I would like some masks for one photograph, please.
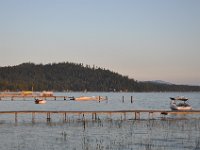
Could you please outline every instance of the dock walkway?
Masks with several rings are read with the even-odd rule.
[[[85,116],[91,116],[92,118],[92,120],[97,120],[98,117],[96,116],[102,115],[106,115],[111,117],[112,115],[116,115],[116,114],[124,116],[123,120],[124,119],[125,119],[127,114],[132,115],[132,119],[140,119],[140,115],[143,114],[147,114],[149,117],[149,119],[153,119],[153,115],[155,114],[159,114],[165,116],[171,114],[185,114],[183,115],[190,114],[200,114],[200,110],[181,111],[160,110],[159,110],[114,110],[110,111],[0,111],[0,121],[1,119],[1,115],[10,114],[15,116],[15,122],[17,122],[17,119],[18,115],[23,114],[32,115],[32,120],[35,120],[35,116],[41,114],[46,115],[47,122],[48,121],[50,121],[52,117],[50,117],[54,114],[59,114],[63,116],[63,120],[66,121],[68,115],[77,115],[82,116],[82,119],[85,120]]]
[[[22,100],[33,99],[38,98],[47,99],[51,99],[55,100],[60,99],[66,100],[66,99],[71,97],[66,96],[47,96],[33,95],[16,95],[18,94],[14,95],[10,94],[11,95],[4,94],[0,94],[0,100],[4,100],[2,99],[8,100],[8,99],[13,101],[14,100],[21,99]]]

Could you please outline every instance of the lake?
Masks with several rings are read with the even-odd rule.
[[[40,115],[36,117],[33,123],[30,115],[18,115],[18,122],[15,122],[13,115],[0,115],[0,149],[3,150],[36,150],[40,149],[55,150],[61,150],[65,149],[74,150],[108,150],[112,149],[119,150],[131,150],[135,149],[148,150],[169,150],[173,149],[178,150],[183,150],[200,149],[200,115],[168,115],[164,117],[158,115],[151,119],[146,118],[146,116],[142,116],[140,120],[133,120],[130,115],[126,120],[122,120],[120,116],[99,116],[99,120],[95,121],[89,119],[85,122],[81,121],[80,116],[70,116],[70,120],[63,121],[62,116],[57,115],[53,116],[51,122],[46,122],[46,116]],[[89,92],[85,93],[79,92],[65,92],[60,93],[54,93],[54,95],[63,96],[107,96],[109,100],[100,102],[92,101],[83,102],[77,101],[72,101],[60,99],[54,100],[48,100],[46,104],[42,105],[36,105],[32,99],[9,101],[11,100],[4,100],[0,101],[0,111],[19,110],[91,110],[124,110],[147,109],[160,109],[169,110],[169,97],[182,96],[188,97],[189,99],[188,103],[192,105],[193,109],[200,109],[200,92],[195,92],[177,93],[172,92],[162,93],[119,93]],[[131,96],[133,96],[133,103],[131,103]]]

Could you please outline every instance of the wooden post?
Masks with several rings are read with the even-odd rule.
[[[135,120],[138,119],[140,119],[140,112],[135,112]]]
[[[17,123],[17,112],[15,112],[15,123]]]
[[[64,114],[64,121],[66,121],[66,111]]]
[[[126,120],[126,112],[124,112],[124,120]]]
[[[34,124],[35,120],[35,112],[32,112],[32,121]]]
[[[47,122],[49,122],[51,120],[50,113],[49,111],[47,114]]]
[[[113,114],[109,113],[110,120],[112,120],[112,115]]]
[[[94,116],[95,114],[95,122],[97,120],[97,116],[95,112]]]
[[[140,112],[138,112],[138,119],[140,119]]]
[[[83,112],[83,119],[82,117],[83,123],[84,131],[85,129],[85,124],[86,126],[85,121],[85,116]]]
[[[137,112],[135,112],[135,121],[137,118]]]
[[[85,116],[83,112],[82,119],[83,120],[85,120]]]

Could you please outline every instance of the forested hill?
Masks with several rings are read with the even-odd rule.
[[[160,84],[145,82],[139,82],[133,79],[129,79],[127,76],[123,76],[117,73],[101,68],[93,66],[91,67],[87,65],[71,63],[66,62],[64,63],[59,63],[47,64],[45,65],[41,64],[37,65],[32,63],[25,63],[15,66],[4,67],[0,67],[0,91],[8,90],[12,91],[27,90],[32,90],[32,86],[35,91],[49,90],[60,91],[111,91],[170,91],[200,91],[200,86],[175,85]]]

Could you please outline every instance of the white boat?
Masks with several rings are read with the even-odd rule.
[[[46,100],[40,99],[35,99],[35,104],[45,104],[46,102]]]
[[[185,102],[189,99],[188,98],[182,97],[178,97],[174,98],[170,97],[171,101],[170,103],[170,107],[172,110],[187,111],[192,109],[192,107],[188,104]],[[179,101],[181,102],[176,102]]]
[[[88,96],[80,96],[82,97],[78,97],[74,98],[76,97],[71,97],[70,101],[71,100],[82,101],[94,100],[99,101],[100,100],[104,100],[106,99],[100,96],[90,96],[92,97]]]

